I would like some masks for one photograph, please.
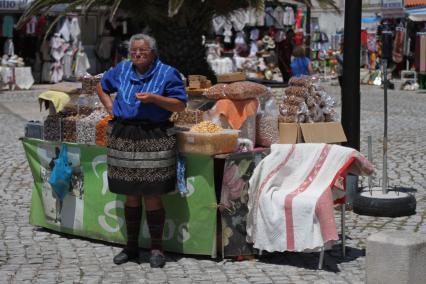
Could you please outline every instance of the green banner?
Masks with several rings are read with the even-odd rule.
[[[124,196],[111,193],[108,189],[106,157],[106,148],[97,146],[68,143],[68,160],[71,164],[72,170],[71,188],[62,202],[56,198],[48,181],[61,145],[57,143],[34,139],[24,138],[23,144],[34,180],[30,219],[31,224],[74,235],[95,239],[124,244],[126,233],[124,218]],[[188,194],[183,198],[177,191],[163,196],[166,212],[166,221],[164,235],[164,245],[166,250],[179,253],[216,256],[217,204],[214,181],[214,162],[212,157],[197,155],[185,155]],[[144,215],[142,223],[139,241],[141,247],[149,247],[150,241],[149,233]]]

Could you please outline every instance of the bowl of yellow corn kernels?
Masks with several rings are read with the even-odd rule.
[[[237,146],[237,141],[239,134],[239,130],[224,129],[218,125],[210,121],[204,121],[191,127],[189,131],[177,131],[177,138],[178,148],[181,153],[188,153],[210,155],[222,154],[227,153],[231,153],[235,151]]]

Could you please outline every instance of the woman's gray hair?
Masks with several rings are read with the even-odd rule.
[[[133,42],[138,40],[142,40],[148,43],[151,49],[157,54],[157,44],[155,39],[147,34],[140,33],[132,36],[129,41],[129,51],[131,47]]]

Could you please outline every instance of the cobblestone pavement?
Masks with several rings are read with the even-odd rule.
[[[59,234],[29,225],[29,214],[32,179],[23,150],[18,140],[23,133],[23,129],[26,105],[20,103],[35,101],[36,95],[28,93],[25,97],[11,94],[0,94],[0,158],[2,162],[0,168],[0,283],[178,283],[363,283],[365,278],[365,241],[368,236],[383,230],[403,230],[426,234],[426,196],[425,192],[426,152],[426,93],[389,91],[389,175],[391,184],[417,189],[417,214],[409,217],[395,218],[379,218],[359,216],[351,212],[347,213],[348,256],[343,260],[338,246],[326,254],[324,270],[317,270],[318,254],[284,253],[265,255],[255,261],[212,260],[208,257],[195,257],[172,254],[168,256],[168,263],[164,269],[151,269],[147,263],[140,265],[131,263],[116,267],[112,262],[112,258],[121,248],[108,244]],[[362,142],[362,151],[365,155],[367,136],[371,135],[373,139],[374,157],[380,177],[383,123],[382,91],[376,87],[362,86],[361,138]],[[331,94],[338,94],[339,88],[326,85]],[[336,209],[336,219],[341,215]]]

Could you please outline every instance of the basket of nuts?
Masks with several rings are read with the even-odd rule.
[[[236,148],[239,131],[235,130],[222,129],[221,127],[209,121],[204,121],[194,126],[188,131],[178,131],[177,136],[178,148],[181,153],[189,153],[209,155],[214,155],[234,152]]]

